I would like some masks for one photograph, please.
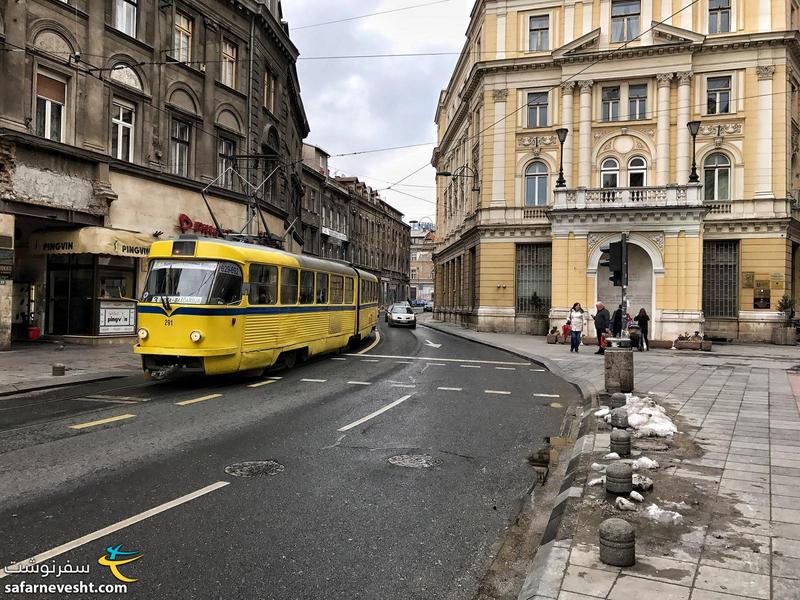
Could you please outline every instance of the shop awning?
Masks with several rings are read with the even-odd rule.
[[[157,239],[149,235],[125,230],[89,226],[73,230],[52,230],[36,232],[30,236],[29,248],[33,254],[95,254],[132,257],[144,257],[148,256],[150,245]]]

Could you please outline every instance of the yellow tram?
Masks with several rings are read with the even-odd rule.
[[[159,377],[178,372],[212,375],[264,369],[280,362],[289,367],[312,356],[341,349],[370,335],[377,325],[378,279],[373,275],[342,263],[302,256],[266,247],[209,238],[184,237],[152,243],[147,283],[138,307],[138,341],[133,350],[142,356],[144,372]]]

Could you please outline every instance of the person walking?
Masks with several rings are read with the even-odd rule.
[[[620,304],[613,314],[612,319],[611,330],[613,337],[618,338],[620,337],[623,329],[624,313],[622,306]]]
[[[634,320],[639,326],[641,339],[640,344],[640,350],[649,350],[649,339],[648,335],[650,318],[643,306]]]
[[[570,352],[579,352],[581,338],[585,325],[585,321],[584,312],[580,304],[580,303],[575,302],[570,311],[568,319],[571,329],[570,333],[571,337]]]
[[[594,318],[596,334],[597,334],[598,350],[595,354],[604,354],[605,349],[604,346],[604,339],[610,323],[610,314],[602,302],[597,302],[596,307],[597,311]]]

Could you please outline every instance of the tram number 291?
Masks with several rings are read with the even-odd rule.
[[[173,320],[171,319],[165,319],[164,322],[164,326],[167,327],[171,327],[173,324]]]

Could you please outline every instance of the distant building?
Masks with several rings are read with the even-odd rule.
[[[433,253],[435,249],[435,229],[418,222],[411,230],[410,267],[410,296],[412,300],[432,301],[434,292],[434,272]]]

